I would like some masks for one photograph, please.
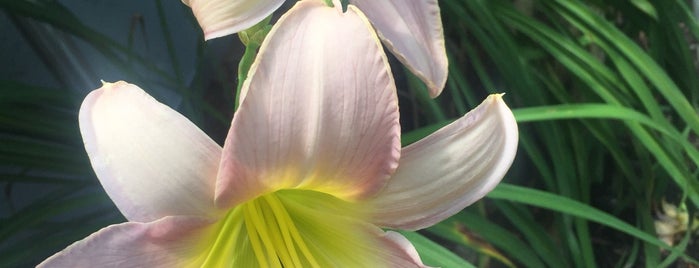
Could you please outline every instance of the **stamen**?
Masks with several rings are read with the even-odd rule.
[[[306,258],[312,267],[321,267],[317,261],[311,253],[308,247],[305,243],[293,221],[286,210],[281,202],[275,194],[266,196],[266,198],[271,207],[274,214],[278,221],[284,223],[279,225],[281,228],[285,229],[284,232],[287,236],[290,236],[289,241],[291,245],[294,241],[298,245],[301,252]],[[297,258],[298,258],[297,252],[294,249],[294,253],[291,254]],[[295,267],[301,267],[300,265]]]
[[[261,267],[281,267],[275,254],[273,246],[269,242],[271,241],[267,232],[264,220],[259,216],[259,207],[257,203],[258,199],[256,199],[251,202],[244,205],[245,217],[245,223],[253,250],[258,260]],[[263,251],[262,246],[266,249]],[[271,263],[275,266],[270,266]]]
[[[283,236],[278,228],[281,229],[284,223],[281,223],[275,218],[274,213],[269,213],[269,210],[273,208],[263,200],[259,200],[261,208],[263,207],[262,211],[264,212],[265,227],[269,228],[272,242],[278,256],[281,261],[282,265],[286,267],[290,267],[289,265],[294,262],[291,255],[295,254],[293,247],[290,249]],[[300,266],[290,266],[293,267],[302,267]]]
[[[345,201],[324,193],[305,190],[285,190],[266,194],[233,208],[215,225],[208,230],[212,242],[202,241],[202,247],[207,248],[206,252],[190,262],[195,266],[208,267],[248,267],[252,266],[284,268],[303,267],[325,267],[346,266],[357,267],[376,266],[379,262],[378,254],[382,249],[373,247],[378,243],[365,233],[368,229],[360,223],[364,216],[356,211],[357,207]]]
[[[228,266],[226,261],[227,253],[232,251],[235,246],[230,240],[242,235],[242,226],[243,222],[239,219],[243,218],[239,215],[243,212],[238,208],[236,208],[227,213],[220,228],[217,228],[217,235],[214,242],[203,263],[200,267],[223,267]]]

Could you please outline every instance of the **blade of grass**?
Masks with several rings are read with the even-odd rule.
[[[431,266],[438,266],[448,268],[452,267],[455,268],[474,268],[474,266],[445,248],[416,232],[400,231],[399,233],[406,237],[415,247],[420,254],[421,257],[424,264]]]
[[[506,200],[519,203],[543,208],[583,218],[612,228],[664,249],[674,252],[678,252],[685,258],[692,263],[699,264],[698,262],[680,251],[667,245],[654,236],[643,231],[607,213],[580,202],[565,197],[542,191],[513,185],[501,183],[497,188],[487,195],[489,198],[502,200]]]
[[[544,267],[544,264],[531,247],[520,240],[517,236],[506,229],[476,213],[470,212],[467,209],[436,225],[427,229],[427,231],[442,238],[465,246],[469,246],[465,240],[464,228],[468,229],[473,233],[481,237],[505,253],[512,258],[520,262],[526,267],[530,267],[535,268],[540,267]]]
[[[646,78],[665,98],[668,102],[691,129],[697,134],[699,134],[699,116],[694,108],[687,100],[677,86],[654,60],[625,35],[608,22],[601,19],[597,16],[594,16],[590,10],[579,2],[564,1],[556,0],[556,7],[565,12],[571,15],[571,22],[576,20],[572,20],[573,16],[586,25],[588,29],[599,34],[602,37],[606,39],[608,43],[614,45],[616,49],[632,63],[639,68],[638,69]]]

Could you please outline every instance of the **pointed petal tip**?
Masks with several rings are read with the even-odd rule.
[[[490,101],[499,101],[503,102],[504,105],[506,105],[504,102],[503,97],[506,93],[502,92],[504,93],[493,93],[487,96],[486,99]]]
[[[461,118],[419,141],[404,148],[398,169],[383,191],[375,199],[375,223],[380,226],[410,230],[416,230],[428,227],[453,215],[486,195],[502,180],[512,163],[516,154],[518,143],[518,129],[514,116],[503,100],[503,94],[491,94],[480,105]]]
[[[431,268],[423,263],[416,248],[414,246],[406,237],[399,233],[394,231],[386,231],[380,236],[384,243],[387,249],[391,249],[395,252],[390,263],[392,267],[404,267],[427,268]]]
[[[100,79],[101,85],[102,86],[98,89],[104,89],[111,88],[117,86],[124,86],[129,84],[124,81],[120,80],[121,81],[111,82],[110,82]]]
[[[184,116],[157,101],[137,86],[123,81],[113,83],[105,82],[102,87],[93,91],[86,96],[79,111],[79,127],[90,162],[101,184],[120,210],[131,221],[150,221],[166,215],[213,215],[219,212],[212,207],[215,176],[221,152],[221,148],[202,131]]]
[[[446,85],[448,73],[447,68],[448,70],[447,62],[448,61],[444,60],[444,66],[435,69],[439,69],[430,77],[420,72],[416,69],[412,71],[426,84],[429,94],[431,98],[437,98],[443,91]],[[444,56],[446,59],[446,54]],[[439,60],[434,60],[438,62]],[[445,71],[438,71],[443,70]],[[440,64],[436,63],[434,64]]]
[[[351,0],[350,2],[364,12],[375,28],[384,44],[408,69],[425,83],[432,98],[438,97],[446,83],[448,71],[448,61],[446,53],[443,29],[438,0],[420,0],[416,1],[384,0],[380,1],[370,0]]]
[[[138,86],[134,85],[122,80],[119,80],[114,82],[110,82],[102,80],[100,80],[101,84],[101,87],[95,90],[94,91],[102,93],[108,92],[112,92],[114,90],[118,89],[129,90],[133,90],[133,88],[138,88]]]
[[[428,92],[430,97],[434,99],[435,98],[437,98],[440,94],[441,96],[442,90],[443,92],[443,87],[429,87],[428,85]]]

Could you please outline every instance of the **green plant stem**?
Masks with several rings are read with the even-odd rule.
[[[234,108],[236,112],[239,107],[240,103],[240,95],[243,84],[247,78],[248,72],[256,57],[260,44],[256,42],[249,42],[242,57],[238,67],[238,82],[235,95],[235,104]]]

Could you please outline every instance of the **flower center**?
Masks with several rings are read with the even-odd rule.
[[[271,267],[280,266],[279,262],[291,264],[295,267],[302,267],[301,260],[304,259],[313,267],[319,267],[318,262],[311,253],[309,248],[302,237],[281,200],[274,194],[269,194],[261,197],[252,202],[246,203],[244,211],[245,225],[252,248],[261,267]]]
[[[320,192],[304,190],[283,190],[264,195],[231,209],[213,228],[214,243],[210,247],[202,266],[213,267],[375,267],[379,258],[376,252],[380,252],[380,244],[372,232],[375,227],[365,223],[366,217],[354,204]]]

